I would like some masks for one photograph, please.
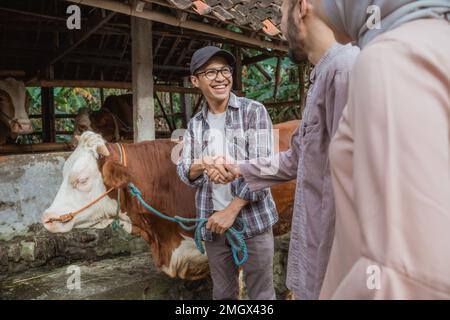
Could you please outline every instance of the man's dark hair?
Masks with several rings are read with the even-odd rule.
[[[298,14],[298,10],[299,0],[285,0],[288,1],[288,8],[287,13],[288,15],[287,20],[288,26],[295,26],[295,14]],[[295,28],[289,27],[288,30],[289,38],[294,39],[296,38],[297,29]]]

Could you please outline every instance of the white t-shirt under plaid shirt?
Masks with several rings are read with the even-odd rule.
[[[212,157],[217,156],[225,156],[230,157],[227,153],[225,133],[226,112],[218,114],[214,114],[209,111],[207,117],[210,128],[211,133],[209,136],[209,138],[207,150],[207,154]],[[231,184],[230,183],[226,184],[212,184],[212,199],[213,203],[214,211],[220,211],[225,209],[233,199],[231,191]]]

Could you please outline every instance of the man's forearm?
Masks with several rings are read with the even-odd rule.
[[[205,169],[205,166],[202,160],[197,160],[190,166],[189,173],[189,180],[193,181],[195,180],[202,175]]]
[[[232,212],[236,214],[236,217],[243,207],[245,207],[249,202],[249,201],[242,199],[238,197],[235,197],[230,203],[228,206]]]

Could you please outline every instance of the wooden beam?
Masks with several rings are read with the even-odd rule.
[[[103,18],[90,28],[82,35],[81,35],[79,39],[72,44],[65,48],[59,51],[56,55],[43,65],[43,66],[38,72],[39,74],[39,71],[44,70],[49,66],[54,64],[63,58],[68,54],[71,52],[98,30],[110,20],[117,13],[113,12],[110,12],[107,16]]]
[[[284,101],[282,102],[271,102],[263,103],[266,108],[273,108],[288,107],[299,106],[301,105],[301,101]]]
[[[275,75],[275,84],[274,88],[273,99],[276,100],[281,80],[281,65],[282,59],[280,56],[277,60],[277,63]]]
[[[158,103],[160,107],[160,109],[165,120],[168,125],[170,131],[172,132],[174,129],[170,120],[167,115],[165,111],[164,106],[161,101],[157,93],[155,91],[155,98]]]
[[[146,140],[155,140],[154,104],[153,71],[152,38],[152,22],[141,18],[131,17],[132,55],[132,64],[133,106],[134,142],[138,142]]]
[[[191,51],[192,49],[192,47],[195,41],[194,40],[190,40],[188,46],[183,48],[183,49],[177,60],[175,65],[181,65],[187,53]]]
[[[156,57],[161,46],[165,36],[163,35],[159,38],[154,51],[154,57]]]
[[[14,144],[4,145],[0,145],[0,154],[5,154],[32,153],[38,152],[61,151],[70,151],[72,150],[71,146],[67,143],[58,143],[50,142],[52,143],[29,144],[24,144],[20,145]]]
[[[111,81],[93,80],[36,80],[25,83],[27,87],[70,87],[93,88],[110,88],[130,90],[132,89],[132,83],[128,82]],[[202,94],[199,90],[195,88],[184,87],[164,85],[154,85],[154,90],[158,92],[171,92],[175,93],[196,94]]]
[[[164,65],[168,65],[168,64],[174,53],[177,48],[180,41],[180,39],[178,36],[174,41],[163,63]]]
[[[157,22],[181,28],[184,28],[199,31],[217,36],[234,40],[246,44],[250,44],[258,47],[271,49],[283,52],[288,52],[288,46],[280,43],[273,41],[262,40],[257,37],[254,38],[228,30],[211,26],[203,23],[188,20],[184,21],[174,16],[154,11],[145,10],[141,12],[132,11],[129,5],[123,3],[100,0],[67,0],[70,2],[86,5],[99,8],[103,8],[108,10],[118,12],[127,15],[138,17]]]
[[[242,49],[242,50],[244,57],[242,64],[242,65],[249,67],[253,64],[257,70],[267,79],[265,80],[271,81],[272,79],[271,75],[257,62],[263,61],[269,58],[271,58],[271,56],[264,54],[258,55],[260,56],[250,57],[250,52],[249,54],[248,50]]]
[[[272,77],[271,76],[260,64],[256,63],[252,65],[265,77],[267,81],[272,81]]]
[[[250,57],[248,57],[244,58],[242,63],[243,65],[247,65],[256,64],[257,63],[268,59],[274,57],[274,56],[269,55],[265,54],[261,54],[261,55]]]
[[[25,77],[26,73],[25,71],[21,70],[0,70],[0,76],[1,78],[6,77],[11,77],[18,78]]]

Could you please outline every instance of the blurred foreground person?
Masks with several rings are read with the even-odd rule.
[[[450,1],[364,0],[315,0],[320,7],[319,14],[335,32],[337,39],[344,41],[355,40],[363,49],[355,64],[350,79],[349,101],[330,147],[330,159],[336,205],[336,232],[330,259],[321,294],[323,299],[450,299],[450,293],[450,50]],[[380,30],[375,27],[377,10],[381,13]],[[367,19],[368,9],[376,14]]]

